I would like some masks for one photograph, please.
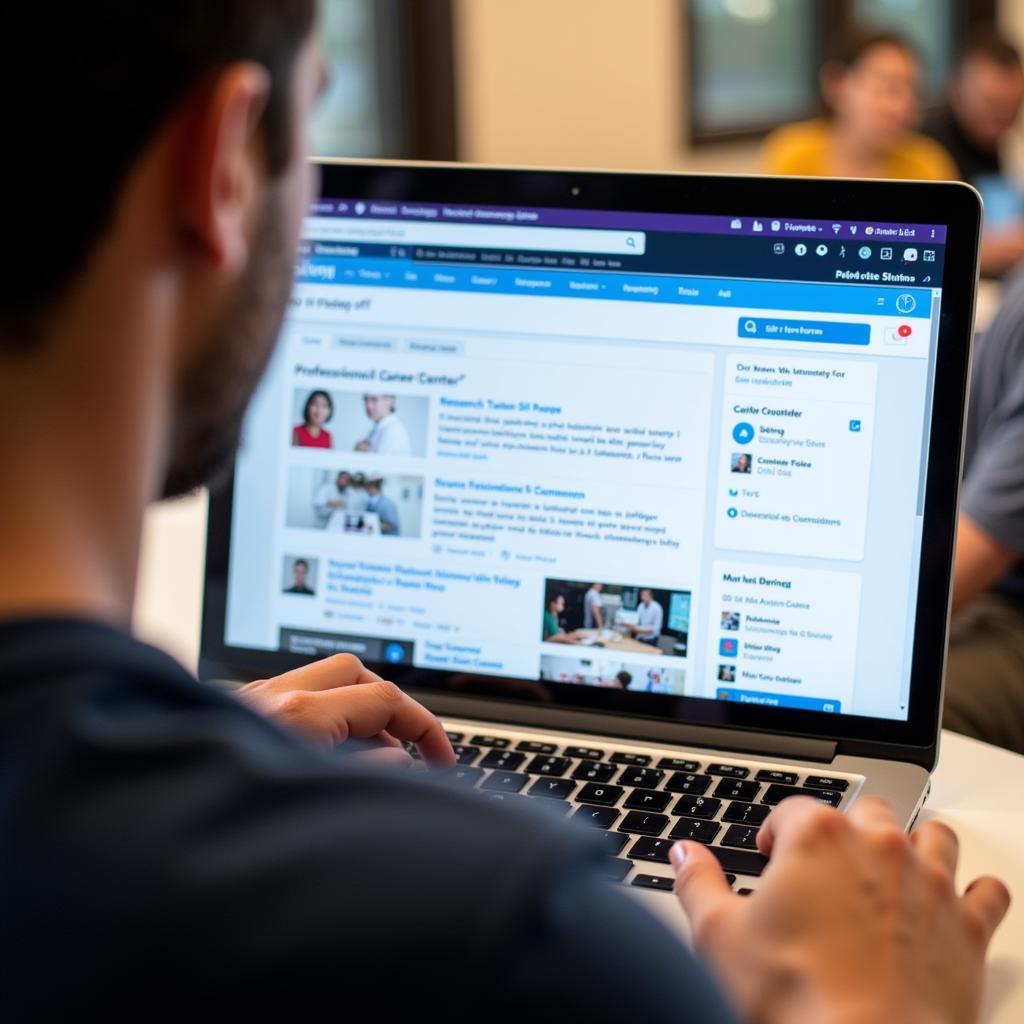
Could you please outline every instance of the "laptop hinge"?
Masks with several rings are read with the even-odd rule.
[[[413,691],[409,692],[437,715],[473,719],[494,724],[518,725],[562,731],[583,732],[625,740],[656,742],[689,747],[696,746],[772,757],[830,763],[839,751],[837,741],[674,722],[668,722],[532,705],[523,705],[490,699],[482,700],[433,691]]]

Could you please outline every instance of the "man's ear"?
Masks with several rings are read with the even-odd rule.
[[[260,199],[261,185],[266,176],[264,143],[259,124],[267,103],[271,84],[268,70],[254,62],[238,62],[223,70],[211,84],[197,95],[189,107],[181,143],[186,150],[180,159],[179,196],[187,232],[216,270],[233,276],[242,271],[248,259],[249,241]]]

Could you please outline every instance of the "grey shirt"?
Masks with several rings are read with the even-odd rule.
[[[970,390],[970,404],[966,437],[961,511],[994,539],[1024,557],[1024,273],[1019,273],[1007,284],[1001,306],[989,329],[977,338]],[[1020,562],[993,588],[1024,599],[1024,562]]]

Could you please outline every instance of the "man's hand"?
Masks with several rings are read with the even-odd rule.
[[[237,692],[239,698],[263,715],[333,748],[351,738],[375,738],[381,743],[381,749],[354,756],[370,760],[409,765],[412,760],[401,744],[404,740],[416,744],[425,762],[439,768],[451,767],[455,762],[454,752],[441,723],[434,715],[396,686],[370,671],[353,655],[340,654],[270,679],[252,682]]]
[[[812,799],[799,797],[786,800],[769,815],[757,839],[761,853],[773,855],[757,892],[746,898],[732,893],[714,856],[698,843],[677,844],[670,853],[677,871],[676,893],[690,919],[697,947],[706,955],[745,1020],[769,1024],[862,1024],[897,1021],[901,1024],[967,1024],[976,1020],[981,1000],[984,960],[989,941],[1007,911],[1010,896],[1002,882],[988,876],[973,881],[960,897],[953,886],[959,847],[954,832],[937,822],[926,823],[905,837],[887,803],[877,798],[863,797],[844,815]]]
[[[360,452],[370,452],[370,445],[368,441],[363,440],[356,443],[354,450]]]

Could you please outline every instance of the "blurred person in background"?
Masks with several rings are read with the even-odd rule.
[[[1007,284],[1002,304],[988,330],[977,338],[973,362],[953,587],[953,613],[947,662],[944,725],[952,730],[1024,753],[1024,497],[1024,272],[1020,272]]]
[[[1024,72],[1019,51],[992,29],[973,36],[964,48],[950,86],[946,103],[927,117],[922,131],[947,149],[957,166],[958,177],[979,189],[986,203],[986,226],[981,253],[982,274],[998,278],[1024,258],[1024,198],[1019,187],[1008,177],[1000,151],[1017,121],[1024,98]]]
[[[896,34],[881,32],[851,36],[821,70],[822,95],[828,114],[824,117],[779,128],[766,138],[762,153],[762,169],[769,174],[937,180],[955,179],[958,175],[952,158],[938,143],[913,131],[920,118],[921,63],[912,46]]]

